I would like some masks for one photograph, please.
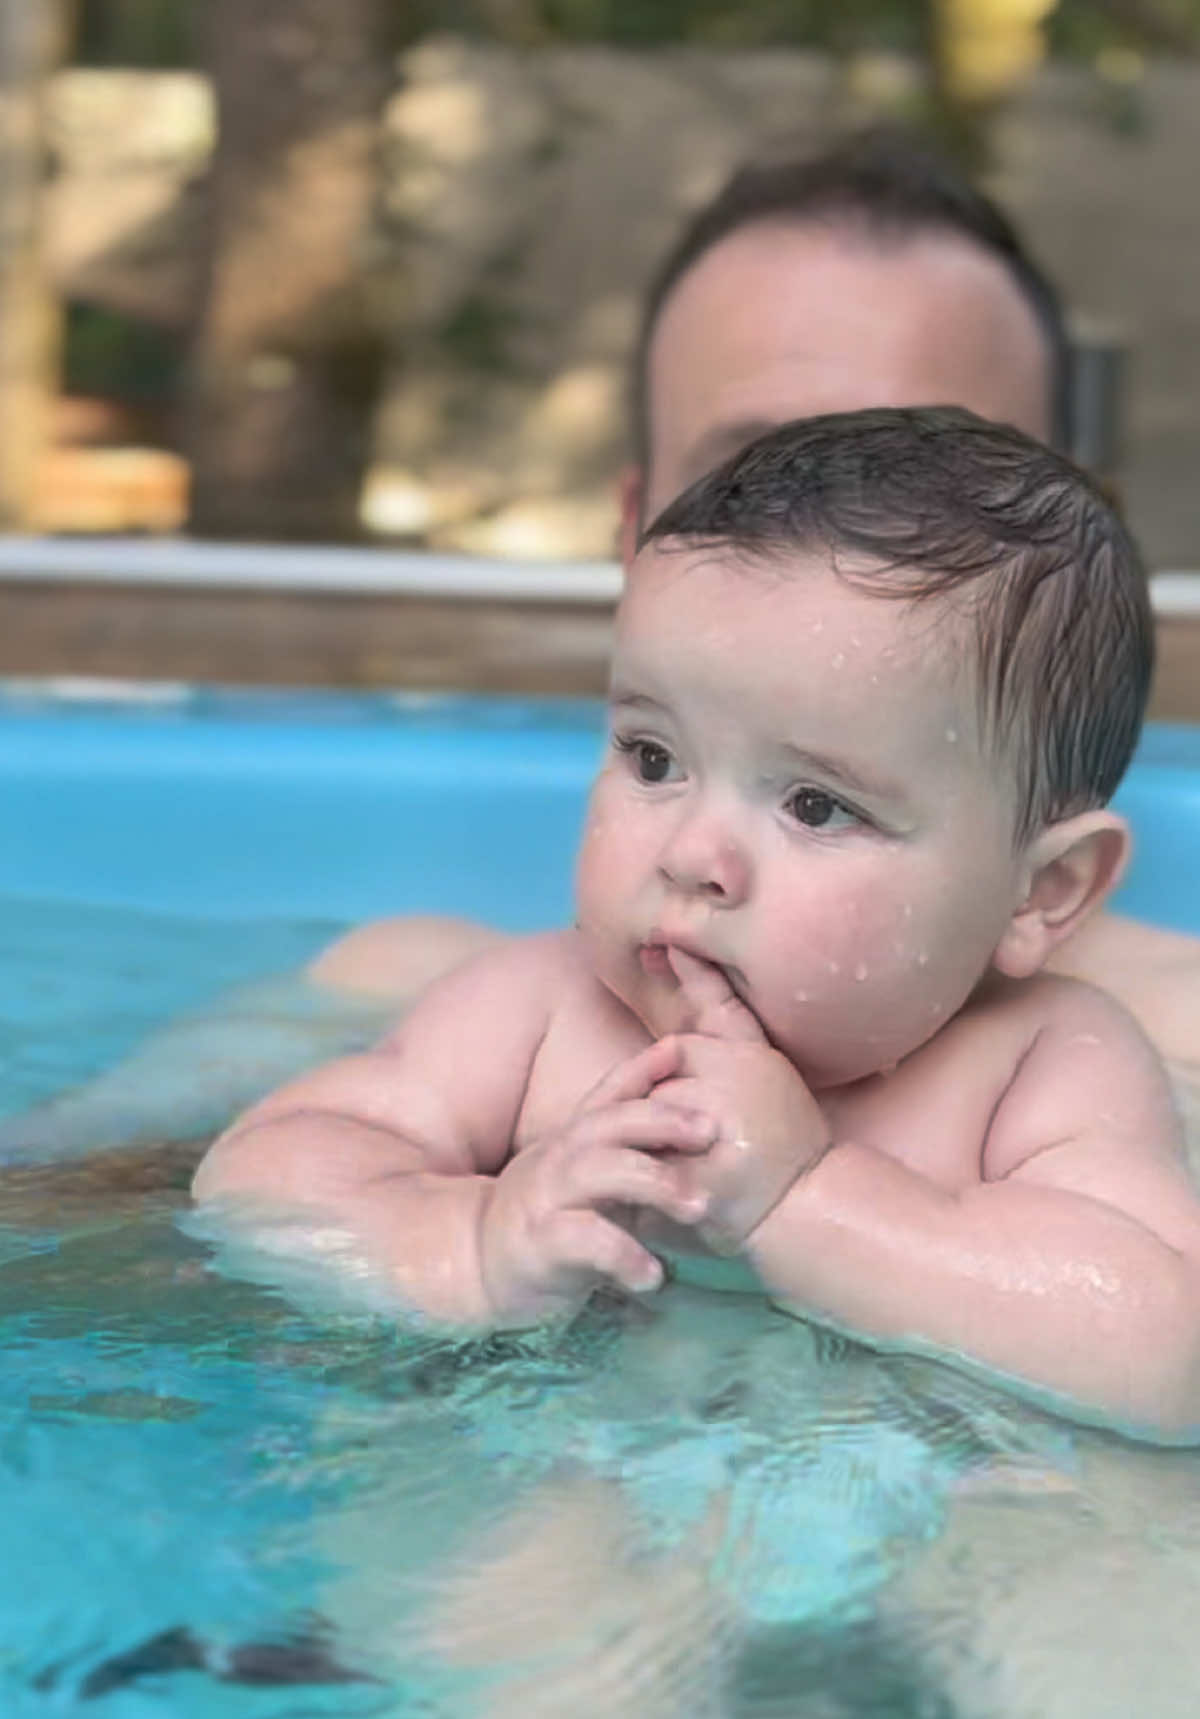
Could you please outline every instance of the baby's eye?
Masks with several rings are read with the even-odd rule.
[[[809,786],[796,789],[786,803],[786,808],[797,822],[809,829],[844,828],[862,821],[852,810],[834,796],[819,788]]]
[[[618,749],[631,759],[634,774],[642,783],[655,784],[669,780],[676,769],[675,762],[669,749],[660,743],[650,739],[617,737],[614,742]]]

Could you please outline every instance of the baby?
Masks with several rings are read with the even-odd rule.
[[[298,1079],[255,1106],[217,1141],[196,1174],[195,1196],[235,1212],[278,1207],[319,1217],[321,1238],[424,1317],[466,1326],[520,1326],[573,1312],[599,1284],[652,1292],[672,1259],[718,1276],[728,1255],[782,1307],[886,1345],[965,1358],[1092,1415],[1160,1439],[1185,1439],[1200,1430],[1200,1207],[1182,1167],[1178,1127],[1162,1067],[1137,1026],[1110,996],[1043,970],[1051,951],[1107,897],[1126,863],[1129,834],[1107,804],[1135,747],[1151,670],[1152,634],[1144,574],[1126,533],[1090,482],[1052,451],[954,408],[834,414],[773,429],[668,506],[647,532],[619,610],[608,751],[591,798],[578,866],[576,928],[499,946],[441,979],[381,1046]]]

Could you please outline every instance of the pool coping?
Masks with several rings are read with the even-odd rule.
[[[52,584],[153,585],[211,589],[371,595],[390,594],[471,600],[611,605],[619,598],[623,576],[617,560],[499,560],[470,555],[377,546],[268,544],[197,540],[180,537],[14,535],[0,536],[0,581],[32,581]],[[1162,618],[1200,618],[1200,571],[1167,568],[1151,576],[1154,613]]]
[[[210,589],[358,595],[390,594],[471,600],[613,605],[619,596],[622,582],[619,564],[615,561],[502,561],[467,555],[348,545],[294,545],[205,541],[175,538],[16,536],[0,537],[0,580],[55,584],[152,585]]]

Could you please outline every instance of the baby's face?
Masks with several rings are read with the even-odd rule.
[[[592,796],[578,867],[578,915],[600,977],[658,1035],[681,1024],[679,991],[662,950],[673,943],[721,967],[772,1038],[816,1087],[839,1084],[890,1066],[937,1031],[973,991],[1024,891],[1024,868],[1013,841],[1015,792],[1012,776],[982,746],[975,707],[974,671],[963,628],[947,621],[936,601],[915,607],[847,585],[820,556],[797,557],[776,566],[746,565],[728,552],[654,546],[637,557],[620,610],[613,671],[610,747]]]

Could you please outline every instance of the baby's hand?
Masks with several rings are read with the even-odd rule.
[[[521,1325],[575,1310],[601,1282],[613,1282],[631,1292],[650,1292],[662,1283],[659,1261],[621,1225],[623,1208],[648,1208],[682,1225],[694,1225],[705,1213],[709,1202],[692,1175],[693,1158],[713,1143],[713,1122],[660,1089],[683,1065],[680,1039],[656,1042],[612,1069],[582,1101],[564,1128],[518,1152],[495,1180],[480,1228],[480,1269],[489,1307],[498,1324]]]
[[[691,1179],[709,1195],[708,1211],[697,1225],[699,1235],[716,1253],[736,1253],[797,1179],[821,1157],[829,1144],[829,1128],[814,1098],[792,1063],[770,1045],[758,1019],[733,991],[719,968],[673,948],[669,957],[684,996],[689,1031],[682,1036],[682,1069],[659,1086],[659,1095],[713,1118],[717,1136],[708,1151],[690,1164]]]

